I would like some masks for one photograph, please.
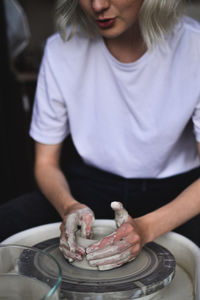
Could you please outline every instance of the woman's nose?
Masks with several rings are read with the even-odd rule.
[[[110,0],[92,0],[92,7],[95,12],[97,12],[97,13],[102,11],[108,8],[110,4]]]

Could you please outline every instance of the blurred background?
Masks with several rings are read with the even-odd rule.
[[[0,170],[2,179],[0,204],[10,199],[19,195],[33,190],[35,186],[33,175],[33,171],[34,149],[33,142],[28,135],[38,71],[46,38],[55,32],[54,16],[55,0],[5,0],[0,2],[0,46],[0,70],[1,74],[0,95],[0,109],[2,161]],[[199,20],[200,22],[200,0],[188,1],[187,14]]]

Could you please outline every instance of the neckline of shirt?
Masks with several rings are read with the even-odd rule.
[[[103,51],[108,58],[110,60],[118,67],[122,69],[126,69],[126,70],[130,69],[131,70],[135,69],[139,66],[147,61],[151,51],[149,50],[148,50],[138,59],[136,61],[127,63],[121,62],[118,59],[113,56],[107,47],[103,38],[101,36],[100,39],[100,44],[103,50]]]

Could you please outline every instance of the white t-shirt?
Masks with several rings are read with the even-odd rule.
[[[183,21],[178,24],[172,34],[167,38],[165,46],[159,45],[152,51],[147,51],[138,61],[131,63],[122,63],[112,56],[101,37],[94,40],[89,39],[79,32],[70,40],[64,43],[57,33],[48,39],[40,69],[30,132],[31,137],[38,142],[45,144],[56,144],[62,142],[70,132],[78,152],[85,162],[99,168],[127,178],[163,178],[187,171],[200,165],[197,152],[196,141],[200,141],[200,24],[186,16]]]

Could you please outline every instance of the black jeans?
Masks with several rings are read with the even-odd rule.
[[[121,201],[131,216],[138,217],[156,209],[172,200],[189,185],[199,177],[200,171],[200,167],[189,172],[174,176],[162,179],[128,179],[88,166],[79,160],[67,165],[65,172],[73,195],[77,200],[89,206],[94,211],[96,218],[108,219],[115,217],[110,206],[111,201]],[[0,207],[0,241],[15,233],[32,227],[44,224],[61,221],[61,218],[45,197],[38,191],[30,193],[9,201]],[[200,215],[191,220],[175,230],[176,231],[188,237],[200,246]]]

